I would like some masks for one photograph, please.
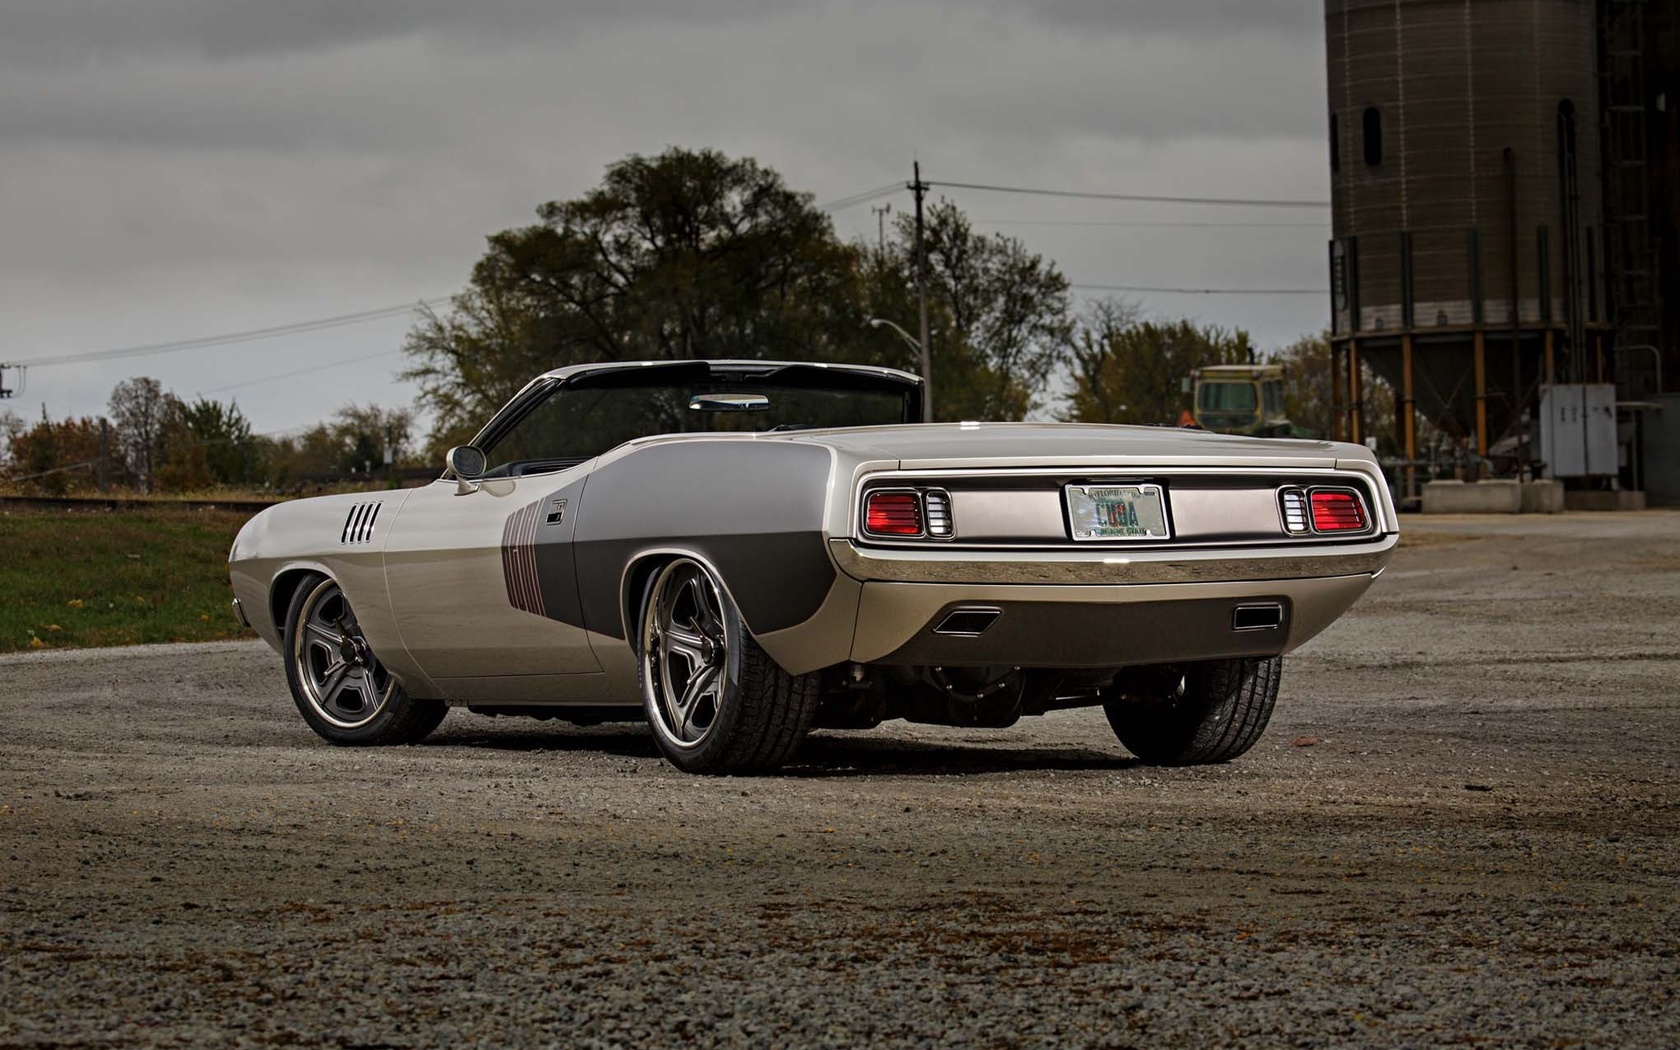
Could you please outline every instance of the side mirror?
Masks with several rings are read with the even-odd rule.
[[[474,446],[465,445],[451,448],[446,455],[446,464],[449,470],[462,480],[472,480],[481,476],[487,470],[487,457],[483,451]]]
[[[451,448],[446,455],[446,466],[457,478],[457,495],[465,494],[476,491],[478,487],[474,482],[485,473],[487,466],[487,458],[484,452],[475,446],[465,445]]]

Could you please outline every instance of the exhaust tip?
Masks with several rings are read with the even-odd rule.
[[[997,620],[1001,615],[1002,609],[990,607],[965,607],[952,610],[933,630],[934,634],[963,637],[978,637],[986,632]]]
[[[1283,609],[1281,603],[1257,603],[1237,606],[1233,611],[1232,622],[1232,631],[1239,632],[1274,630],[1281,627],[1283,620]]]

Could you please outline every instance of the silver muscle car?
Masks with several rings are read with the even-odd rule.
[[[314,731],[335,744],[408,743],[428,735],[454,705],[479,713],[590,721],[646,719],[659,748],[677,767],[694,772],[765,770],[787,762],[811,727],[870,728],[887,719],[994,728],[1055,709],[1101,705],[1120,741],[1146,763],[1191,764],[1234,759],[1260,738],[1278,694],[1282,658],[1345,612],[1384,569],[1398,540],[1396,512],[1372,455],[1357,444],[1235,437],[1175,428],[1064,424],[922,424],[918,378],[885,368],[751,361],[616,362],[558,369],[531,381],[425,488],[296,500],[259,513],[237,536],[230,558],[236,610],[281,655],[295,704]]]

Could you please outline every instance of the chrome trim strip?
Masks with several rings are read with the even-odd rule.
[[[1355,481],[1379,487],[1380,483],[1371,475],[1361,471],[1335,467],[1287,466],[1241,467],[1194,465],[1177,466],[1167,463],[1146,465],[1128,464],[1109,467],[1084,463],[1045,467],[882,470],[865,472],[855,479],[851,496],[854,520],[861,521],[863,492],[869,485],[886,483],[882,487],[914,486],[922,479],[945,481],[966,478],[1030,477],[1061,476],[1070,472],[1099,474],[1104,472],[1135,479],[1167,475],[1216,476],[1238,478],[1266,478],[1286,474],[1324,479],[1328,482],[1340,481],[1358,493]],[[1376,491],[1376,501],[1362,498],[1369,514],[1372,533],[1398,535],[1398,521],[1389,520],[1382,507],[1382,491]],[[913,549],[925,549],[926,540],[891,541],[878,538],[874,543],[903,542],[914,545]],[[958,543],[962,526],[957,523]]]
[[[1374,574],[1386,567],[1399,536],[1390,535],[1355,545],[1320,546],[1294,554],[1286,549],[1251,550],[1241,554],[1225,549],[1212,550],[1082,549],[1071,551],[954,550],[947,548],[926,548],[914,550],[861,548],[849,539],[830,539],[830,551],[838,568],[856,580],[871,581],[994,584],[1145,584],[1282,580]]]

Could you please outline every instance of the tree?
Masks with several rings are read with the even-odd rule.
[[[1334,410],[1332,395],[1330,339],[1327,332],[1313,335],[1305,335],[1271,355],[1271,359],[1285,367],[1285,410],[1291,422],[1318,435],[1327,437],[1332,431]]]
[[[12,446],[16,438],[26,432],[28,428],[23,419],[10,409],[0,411],[0,465],[10,466],[12,459]]]
[[[205,466],[212,483],[220,485],[246,485],[258,480],[261,468],[258,448],[249,422],[235,402],[224,403],[201,398],[190,404],[180,403],[178,421],[195,445],[203,450]]]
[[[8,420],[8,430],[12,435],[8,443],[7,476],[28,491],[49,495],[62,495],[75,489],[88,487],[96,476],[99,453],[99,425],[97,419],[81,418],[55,422],[45,419],[26,430],[13,429]]]
[[[1078,320],[1070,349],[1070,368],[1074,383],[1073,406],[1065,418],[1093,421],[1117,421],[1128,411],[1131,398],[1109,375],[1113,368],[1113,347],[1120,344],[1126,332],[1141,321],[1141,309],[1134,303],[1112,298],[1089,301]]]
[[[1306,335],[1271,355],[1272,360],[1285,366],[1285,408],[1291,422],[1321,437],[1329,437],[1334,431],[1334,400],[1331,345],[1328,332]],[[1380,437],[1386,445],[1382,451],[1386,454],[1395,454],[1400,450],[1396,433],[1396,400],[1392,388],[1362,362],[1363,413],[1366,434]],[[1419,419],[1420,442],[1425,439],[1422,430],[1426,423]]]
[[[438,443],[462,440],[536,373],[567,364],[598,360],[712,358],[840,358],[863,321],[856,308],[854,249],[838,241],[828,217],[814,208],[811,195],[788,190],[778,175],[749,159],[731,159],[715,151],[672,148],[656,157],[631,156],[610,166],[601,186],[574,200],[551,202],[538,208],[539,224],[495,234],[448,314],[426,313],[404,345],[424,404],[435,411]]]
[[[408,460],[413,426],[413,412],[405,408],[384,408],[374,405],[363,407],[352,404],[339,409],[329,428],[338,450],[335,468],[343,474],[369,473],[376,474],[384,473],[387,464],[386,453],[390,452],[389,466],[398,467]]]
[[[392,452],[391,466],[398,467],[411,461],[413,414],[409,409],[350,405],[340,409],[332,420],[316,425],[294,436],[263,440],[263,454],[272,484],[285,487],[307,480],[324,481],[359,476],[379,476],[385,473],[387,442]]]
[[[159,381],[150,377],[135,377],[119,383],[113,390],[109,403],[114,445],[139,490],[149,492],[154,489],[156,471],[163,459],[165,426],[169,414],[179,403],[173,394],[164,391]]]
[[[1063,418],[1076,421],[1148,424],[1172,424],[1186,405],[1181,383],[1193,369],[1210,365],[1244,363],[1255,360],[1255,350],[1247,331],[1200,325],[1185,318],[1169,322],[1139,321],[1135,306],[1110,300],[1093,302],[1079,319],[1072,352],[1074,385]]]
[[[1021,419],[1037,407],[1050,375],[1066,363],[1070,336],[1068,282],[1052,263],[1031,252],[1019,240],[1000,234],[978,235],[964,213],[949,201],[940,201],[927,210],[924,232],[930,317],[934,404],[938,419]],[[893,240],[882,249],[868,251],[864,266],[865,303],[869,314],[903,324],[916,315],[914,219],[902,215],[895,224]],[[887,349],[888,363],[919,372],[916,350],[896,340],[899,349]]]
[[[0,411],[0,457],[4,456],[9,449],[11,439],[28,429],[27,424],[17,413],[8,408]]]

